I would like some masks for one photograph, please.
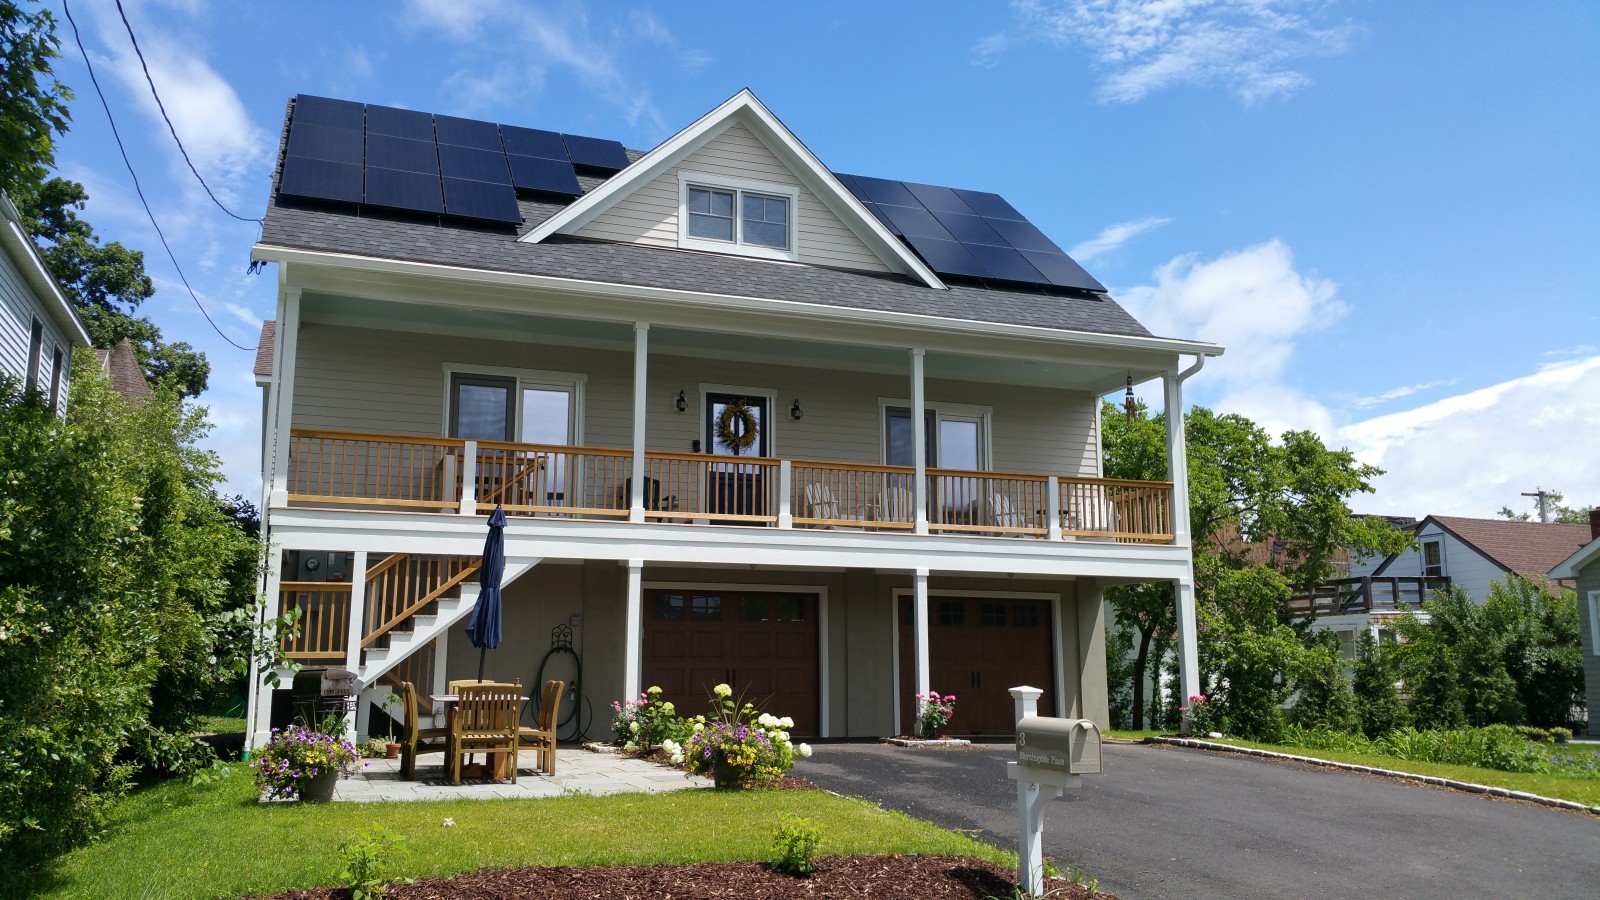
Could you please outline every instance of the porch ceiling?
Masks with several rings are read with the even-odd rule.
[[[563,345],[632,352],[633,337],[631,325],[610,321],[589,320],[308,293],[302,299],[301,321],[386,330]],[[906,348],[753,335],[739,331],[696,330],[659,326],[650,329],[651,355],[742,360],[838,370],[910,375]],[[1137,382],[1160,375],[1160,360],[1147,358],[1121,365],[1106,364],[1104,360],[1078,361],[929,351],[924,362],[926,379],[1103,391],[1115,388],[1130,373]]]

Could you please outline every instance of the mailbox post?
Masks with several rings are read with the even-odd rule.
[[[1019,885],[1028,896],[1037,897],[1043,889],[1042,837],[1044,804],[1047,789],[1050,797],[1060,797],[1066,787],[1077,787],[1082,774],[1101,772],[1099,728],[1091,721],[1037,716],[1037,701],[1043,691],[1026,685],[1010,689],[1016,705],[1016,761],[1007,763],[1008,776],[1017,783],[1019,838]]]

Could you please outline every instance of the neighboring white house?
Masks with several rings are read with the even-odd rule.
[[[23,227],[21,217],[8,196],[0,192],[0,216],[4,219],[0,234],[0,372],[22,380],[26,389],[41,391],[61,416],[65,414],[73,348],[90,346],[89,335]]]
[[[1571,581],[1577,594],[1580,625],[1580,638],[1586,687],[1586,704],[1589,711],[1589,734],[1596,734],[1596,711],[1600,711],[1600,509],[1590,511],[1589,542],[1549,571],[1549,577],[1556,581]]]
[[[266,328],[254,375],[264,390],[264,523],[271,541],[267,594],[276,610],[300,610],[303,628],[282,646],[293,659],[351,669],[367,702],[410,680],[424,697],[477,672],[478,655],[464,636],[490,511],[507,510],[503,644],[488,654],[489,676],[534,685],[552,648],[568,640],[582,663],[581,695],[603,735],[612,702],[659,684],[682,710],[698,709],[710,685],[727,681],[814,736],[879,736],[909,730],[914,691],[957,693],[956,731],[1006,734],[1013,726],[1010,686],[1043,687],[1042,712],[1107,720],[1102,587],[1163,579],[1176,583],[1185,684],[1197,690],[1182,415],[1169,415],[1170,482],[1102,479],[1097,397],[1127,382],[1161,379],[1168,410],[1182,408],[1182,382],[1221,347],[1152,335],[1014,207],[996,194],[834,174],[747,90],[646,153],[590,138],[306,96],[291,101],[263,235],[253,257],[279,265],[278,315]],[[251,698],[251,745],[291,711],[259,676]],[[554,666],[573,674],[564,649]]]

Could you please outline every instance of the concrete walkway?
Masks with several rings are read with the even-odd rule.
[[[557,749],[556,777],[536,773],[535,753],[530,750],[519,753],[519,770],[517,782],[448,784],[442,754],[420,756],[416,781],[401,780],[399,760],[370,759],[368,769],[339,783],[333,800],[356,802],[518,798],[525,799],[560,796],[568,791],[594,795],[621,793],[654,793],[708,787],[712,781],[647,761],[574,749]]]

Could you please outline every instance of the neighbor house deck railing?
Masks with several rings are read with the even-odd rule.
[[[1435,591],[1449,590],[1452,580],[1446,576],[1366,576],[1328,581],[1290,598],[1290,609],[1293,614],[1304,617],[1381,612],[1396,612],[1418,609]]]
[[[289,466],[289,501],[296,504],[382,506],[421,511],[481,514],[501,505],[509,515],[626,520],[632,491],[632,454],[628,450],[299,429],[292,432]],[[917,523],[913,467],[650,451],[645,453],[644,516],[662,522],[909,532]],[[1148,543],[1172,543],[1172,488],[1170,483],[933,468],[926,469],[926,518],[929,532],[1040,539],[1087,539]]]

